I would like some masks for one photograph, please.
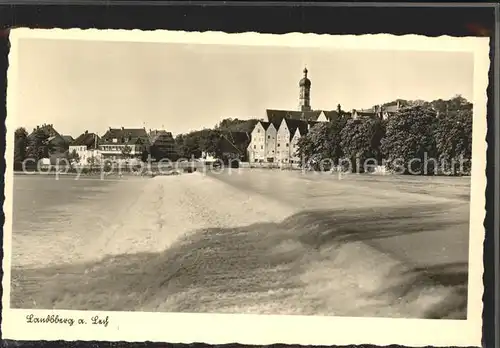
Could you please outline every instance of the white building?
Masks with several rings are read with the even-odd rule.
[[[99,137],[94,133],[90,133],[87,131],[85,131],[71,143],[69,147],[69,154],[76,153],[78,157],[78,164],[83,165],[97,164],[100,163],[102,155],[98,148],[99,144]]]
[[[130,162],[131,159],[136,158],[140,158],[144,151],[149,147],[150,143],[149,135],[144,128],[125,128],[110,128],[102,137],[99,144],[99,149],[103,160],[109,160],[115,162]]]
[[[251,133],[251,139],[250,143],[248,147],[248,157],[250,162],[266,162],[266,131],[270,124],[269,122],[259,121],[255,126]]]
[[[298,142],[301,136],[305,135],[313,125],[322,122],[328,122],[338,116],[338,111],[333,111],[313,110],[310,101],[310,96],[311,82],[307,76],[308,70],[304,69],[304,76],[299,82],[299,106],[298,110],[284,110],[266,109],[267,122],[262,121],[258,122],[251,133],[251,139],[248,149],[248,158],[251,163],[261,162],[287,164],[294,163],[298,163],[301,159],[297,156]]]

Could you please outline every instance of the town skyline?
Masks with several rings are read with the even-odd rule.
[[[212,127],[225,118],[252,119],[265,118],[266,109],[298,110],[299,81],[302,77],[302,70],[306,65],[312,82],[311,105],[314,110],[335,110],[339,103],[345,111],[366,108],[398,99],[417,100],[449,99],[458,94],[472,101],[473,55],[469,53],[445,52],[336,50],[308,48],[204,45],[74,41],[27,40],[20,45],[20,63],[17,127],[25,127],[28,131],[42,123],[51,123],[63,134],[75,137],[86,131],[102,134],[110,127],[164,129],[176,135],[194,130]]]

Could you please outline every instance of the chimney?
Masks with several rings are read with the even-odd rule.
[[[398,99],[396,107],[398,110],[400,107],[400,102]]]
[[[122,130],[124,130],[124,127],[122,125]]]
[[[85,130],[85,134],[87,135],[88,134],[88,130]]]

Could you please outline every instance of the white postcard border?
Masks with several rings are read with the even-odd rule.
[[[10,276],[13,176],[13,131],[11,123],[16,114],[14,93],[7,93],[7,132],[5,194],[4,210],[5,214],[4,236],[2,333],[4,339],[29,340],[69,340],[138,341],[154,341],[176,343],[204,342],[211,344],[235,343],[264,345],[276,343],[314,345],[328,345],[367,344],[384,345],[395,344],[415,346],[480,346],[482,333],[483,255],[486,176],[486,111],[489,59],[489,38],[455,38],[444,36],[435,38],[413,35],[397,36],[385,34],[353,36],[339,36],[293,33],[281,35],[250,33],[230,34],[218,32],[189,32],[124,30],[70,29],[33,30],[21,28],[10,32],[11,50],[9,57],[8,90],[15,90],[17,81],[17,44],[19,40],[34,39],[157,42],[202,44],[316,47],[336,49],[445,51],[468,52],[474,53],[474,94],[473,153],[471,190],[468,313],[468,320],[439,320],[263,315],[118,312],[57,311],[10,309]],[[33,313],[39,316],[50,314],[88,319],[95,314],[101,317],[109,316],[109,324],[106,328],[94,325],[34,325],[26,323],[26,315]]]

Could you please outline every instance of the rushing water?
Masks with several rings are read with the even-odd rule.
[[[293,211],[316,214],[312,222],[328,221],[329,226],[343,224],[350,230],[365,230],[360,238],[402,258],[419,265],[468,261],[469,180],[462,178],[417,178],[362,176],[353,175],[344,177],[273,171],[242,171],[238,174],[207,174],[220,183],[214,187],[213,181],[196,181],[201,186],[197,189],[190,175],[167,179],[162,185],[148,179],[99,180],[99,178],[75,180],[71,177],[61,177],[58,181],[52,176],[14,176],[12,247],[12,266],[41,266],[54,263],[73,262],[89,257],[87,246],[93,243],[120,220],[129,220],[130,233],[123,230],[120,238],[110,239],[115,243],[125,243],[134,229],[151,229],[148,234],[155,234],[153,225],[170,226],[169,234],[186,227],[175,221],[192,221],[204,219],[201,202],[209,198],[219,202],[205,219],[217,217],[222,221],[229,215],[239,216],[234,223],[243,223],[255,208],[252,204],[237,204],[226,194],[225,187],[245,193],[246,197],[266,197],[271,203],[269,209],[277,209],[278,204],[290,207]],[[179,201],[172,196],[182,196],[190,190],[193,196]],[[168,208],[161,206],[161,197],[172,200]],[[175,216],[169,216],[169,211],[177,211]],[[168,211],[154,212],[160,208]],[[146,188],[146,181],[152,184]]]
[[[79,257],[79,246],[90,243],[109,223],[130,199],[139,192],[143,184],[142,180],[102,180],[97,177],[76,180],[69,176],[61,176],[57,181],[53,175],[15,175],[13,189],[12,255],[12,266],[42,266],[46,264],[64,262],[68,260],[70,255],[73,261]]]

